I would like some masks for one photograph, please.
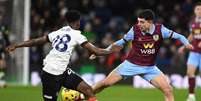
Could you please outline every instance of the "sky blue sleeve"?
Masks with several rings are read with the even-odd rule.
[[[187,39],[182,35],[175,32],[171,30],[170,30],[167,28],[163,26],[162,26],[161,30],[162,34],[162,37],[165,38],[171,38],[180,40],[184,45],[190,44],[189,43],[188,39]],[[172,35],[171,36],[171,34],[172,34]]]
[[[133,27],[131,28],[130,29],[127,33],[127,34],[124,35],[123,39],[121,39],[115,42],[114,44],[121,46],[122,46],[128,41],[132,41],[134,38],[134,34]]]
[[[128,34],[125,34],[123,39],[125,39],[127,41],[132,41],[134,38],[134,34],[133,27],[131,28],[130,29],[127,33]]]
[[[123,39],[121,39],[117,41],[113,44],[120,46],[125,46],[123,45],[127,42]]]
[[[170,38],[170,36],[172,32],[173,31],[168,29],[162,25],[161,30],[163,39],[164,38]]]

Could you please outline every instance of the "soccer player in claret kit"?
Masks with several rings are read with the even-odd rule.
[[[96,47],[87,41],[86,37],[82,35],[80,31],[78,30],[80,27],[80,13],[77,11],[68,11],[66,14],[66,19],[68,23],[68,26],[64,26],[64,27],[56,31],[54,31],[48,34],[38,38],[11,45],[6,48],[7,52],[11,52],[15,50],[17,48],[25,47],[29,47],[44,44],[50,42],[52,45],[52,49],[49,53],[44,60],[44,66],[42,70],[42,77],[43,95],[44,101],[57,101],[58,94],[62,86],[63,86],[70,89],[76,90],[84,94],[88,99],[87,101],[97,101],[97,100],[94,93],[93,92],[91,87],[79,76],[75,73],[69,68],[68,67],[70,57],[72,52],[76,45],[80,45],[84,48],[94,53],[101,55],[105,54],[109,54],[110,52],[105,49],[101,49]]]
[[[153,11],[149,9],[146,9],[139,13],[138,18],[138,23],[133,26],[122,39],[117,41],[108,47],[107,50],[109,50],[113,52],[120,50],[124,45],[130,41],[132,42],[132,47],[125,61],[122,63],[115,69],[103,80],[94,85],[93,89],[96,94],[105,88],[110,86],[116,83],[124,78],[131,77],[135,76],[133,75],[138,75],[152,84],[152,85],[161,90],[165,97],[165,101],[174,101],[174,97],[171,85],[169,83],[165,75],[159,70],[155,64],[156,57],[162,42],[164,38],[171,38],[180,40],[184,45],[187,49],[193,49],[193,47],[188,41],[185,37],[165,27],[161,24],[158,24],[154,23],[155,15]],[[91,54],[90,59],[94,59],[97,55],[92,55]]]
[[[195,4],[194,9],[195,16],[190,23],[190,33],[191,33],[188,38],[188,39],[192,44],[194,47],[194,48],[189,54],[188,60],[187,63],[187,72],[189,88],[189,94],[187,100],[188,101],[196,101],[196,98],[194,92],[195,94],[195,84],[196,86],[195,77],[195,73],[197,68],[199,68],[200,76],[201,74],[201,2],[199,2]],[[183,53],[184,51],[184,46],[183,46],[179,49],[179,53]]]

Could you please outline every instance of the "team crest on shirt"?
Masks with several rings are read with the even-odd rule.
[[[153,37],[154,41],[158,41],[159,39],[159,35],[153,35]]]
[[[194,29],[194,34],[200,34],[201,32],[201,30],[199,29]]]

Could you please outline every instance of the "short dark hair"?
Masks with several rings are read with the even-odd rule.
[[[195,2],[194,8],[197,6],[201,6],[201,2],[197,2],[196,4]]]
[[[154,20],[155,19],[155,15],[153,11],[150,9],[146,9],[142,11],[138,14],[138,18],[144,18],[146,20]]]
[[[80,16],[81,16],[79,11],[75,10],[71,10],[69,11],[65,14],[66,20],[69,24],[70,23],[80,20]]]

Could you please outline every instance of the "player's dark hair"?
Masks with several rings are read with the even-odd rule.
[[[196,4],[195,2],[194,8],[198,6],[201,6],[201,2],[197,2]]]
[[[75,10],[71,10],[69,11],[65,14],[66,20],[69,24],[70,23],[80,20],[80,16],[81,16],[79,11]]]
[[[138,14],[138,18],[144,18],[146,20],[154,20],[155,19],[155,15],[153,11],[150,9],[146,9],[142,11]]]

